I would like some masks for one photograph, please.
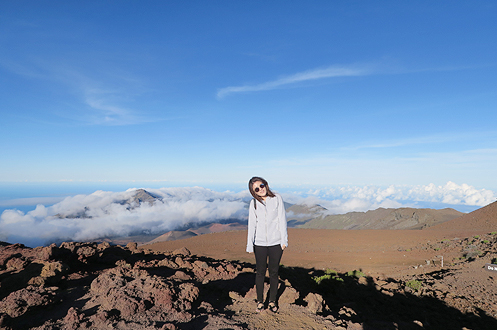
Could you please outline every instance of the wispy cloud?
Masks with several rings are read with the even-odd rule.
[[[459,141],[460,142],[466,142],[472,140],[493,139],[497,136],[497,132],[492,131],[474,132],[461,132],[453,133],[453,132],[411,137],[399,139],[395,139],[373,142],[368,142],[358,145],[354,145],[341,148],[345,150],[374,149],[389,148],[401,147],[413,145],[432,144],[439,144]]]
[[[115,126],[122,125],[130,125],[160,120],[157,118],[152,118],[139,113],[136,109],[131,109],[121,105],[121,103],[127,103],[121,100],[126,93],[120,90],[111,90],[94,87],[90,87],[86,85],[80,87],[83,99],[90,112],[83,112],[79,119],[89,124],[98,125],[111,125]]]
[[[59,93],[62,92],[66,94],[71,111],[62,111],[57,114],[65,119],[92,125],[132,125],[160,120],[159,118],[151,117],[133,104],[134,98],[139,96],[148,90],[141,81],[128,72],[124,72],[120,69],[107,67],[103,70],[96,69],[89,71],[67,62],[57,62],[41,58],[33,59],[26,59],[22,61],[0,58],[0,66],[15,74],[30,80],[44,83],[57,89]]]
[[[372,74],[373,70],[365,66],[330,66],[326,68],[319,68],[297,73],[292,75],[282,77],[278,79],[258,84],[252,85],[232,86],[219,89],[217,93],[217,98],[222,98],[230,94],[237,93],[246,92],[263,91],[270,90],[302,82],[317,80],[321,79],[337,77],[360,76]]]
[[[423,72],[448,71],[455,71],[464,70],[475,66],[457,67],[443,67],[421,68],[414,68],[408,69],[397,63],[395,61],[387,63],[382,59],[376,63],[367,64],[334,65],[323,68],[317,68],[289,75],[273,80],[257,84],[249,84],[237,86],[230,86],[218,89],[216,98],[221,99],[231,94],[238,93],[249,92],[266,91],[284,87],[299,83],[329,78],[344,77],[363,76],[375,74],[405,74]]]
[[[154,121],[158,120],[158,118],[150,118],[139,109],[134,108],[132,104],[135,97],[139,97],[142,92],[147,89],[143,87],[142,82],[129,74],[120,71],[116,72],[109,68],[104,72],[88,74],[71,66],[67,67],[60,66],[53,69],[54,75],[57,80],[67,86],[68,90],[75,94],[82,103],[78,112],[72,113],[73,119],[92,125],[131,125]]]

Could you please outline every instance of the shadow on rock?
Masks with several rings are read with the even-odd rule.
[[[360,271],[341,273],[330,271],[313,270],[296,267],[282,267],[279,275],[301,294],[295,303],[307,307],[311,310],[331,320],[338,326],[352,323],[361,324],[363,330],[391,329],[497,329],[497,320],[480,309],[476,309],[476,313],[464,313],[457,309],[449,306],[442,300],[429,296],[421,295],[419,291],[411,288],[401,281],[391,278],[382,280],[364,276]],[[442,276],[445,270],[434,275]]]

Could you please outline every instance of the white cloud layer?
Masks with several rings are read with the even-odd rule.
[[[15,209],[5,210],[0,217],[0,240],[34,246],[67,240],[87,241],[105,237],[124,236],[143,233],[158,234],[179,228],[190,223],[211,222],[229,219],[246,220],[248,214],[247,205],[251,198],[248,191],[234,192],[217,192],[201,187],[173,188],[147,189],[147,191],[161,198],[154,203],[123,203],[136,195],[137,189],[132,189],[122,192],[97,191],[91,194],[68,197],[51,206],[37,205],[35,209],[26,213]],[[490,190],[476,188],[466,184],[459,185],[449,181],[444,187],[431,184],[420,186],[391,186],[384,188],[372,186],[350,186],[318,189],[282,193],[285,202],[311,205],[318,204],[328,209],[328,213],[341,214],[353,211],[365,211],[375,209],[379,207],[394,208],[406,206],[421,207],[427,203],[434,203],[442,207],[453,205],[485,206],[495,201],[496,195]]]
[[[43,245],[55,241],[71,240],[80,241],[92,240],[103,237],[122,236],[143,233],[161,233],[178,228],[188,223],[195,222],[209,222],[233,218],[238,219],[243,219],[247,217],[246,204],[248,192],[236,194],[227,192],[223,193],[217,192],[196,186],[195,188],[176,188],[146,189],[151,193],[162,198],[153,204],[145,203],[131,205],[121,202],[129,199],[136,193],[136,189],[130,189],[124,192],[115,192],[97,191],[89,195],[78,195],[66,198],[60,202],[49,207],[38,205],[35,210],[26,213],[13,209],[5,210],[0,217],[0,240],[12,242],[18,242],[31,246]]]
[[[493,191],[485,189],[478,189],[472,186],[465,184],[459,185],[450,181],[442,186],[437,186],[432,183],[427,185],[409,186],[396,186],[392,185],[387,187],[367,186],[345,186],[329,188],[323,188],[310,190],[305,193],[300,193],[301,196],[305,197],[302,202],[310,205],[319,204],[328,209],[330,213],[339,214],[355,211],[363,211],[372,210],[381,207],[386,208],[409,207],[431,207],[425,205],[438,205],[445,207],[460,205],[481,207],[489,204],[495,201],[497,197]]]

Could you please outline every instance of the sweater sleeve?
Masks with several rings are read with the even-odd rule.
[[[254,204],[256,200],[252,199],[249,206],[248,226],[248,230],[247,243],[246,252],[253,252],[253,249],[255,237],[256,217],[255,212],[255,208]]]
[[[278,197],[278,217],[280,232],[281,241],[281,245],[284,245],[288,247],[288,240],[287,227],[286,212],[284,207],[284,203],[282,198],[279,194]]]

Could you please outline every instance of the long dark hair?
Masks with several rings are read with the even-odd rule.
[[[252,177],[249,181],[248,185],[249,189],[250,192],[253,197],[260,202],[263,203],[263,201],[262,197],[258,196],[253,189],[253,184],[258,181],[262,182],[265,185],[266,189],[266,196],[273,197],[275,197],[275,195],[270,189],[267,181],[264,179],[260,177]]]

